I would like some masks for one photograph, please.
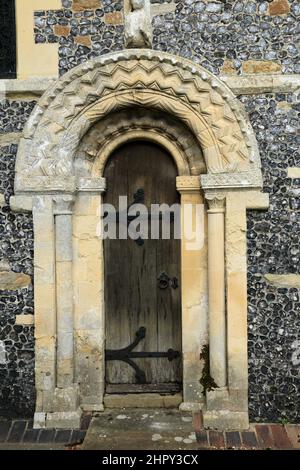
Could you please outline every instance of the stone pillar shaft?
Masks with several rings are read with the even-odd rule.
[[[208,198],[209,207],[208,214],[208,276],[209,306],[209,345],[210,375],[219,387],[225,387],[227,382],[226,363],[226,329],[225,306],[225,268],[224,235],[224,199],[214,198]]]
[[[182,306],[182,344],[183,366],[183,402],[180,407],[181,410],[192,410],[201,408],[204,402],[203,389],[200,382],[204,365],[199,359],[203,347],[207,342],[207,253],[205,241],[206,237],[206,220],[204,214],[204,203],[198,176],[180,176],[176,178],[177,189],[181,195],[181,284]],[[188,224],[195,235],[191,240]],[[197,234],[197,230],[201,232]]]
[[[56,260],[57,310],[57,388],[64,388],[72,385],[74,380],[74,322],[73,318],[72,259],[72,213],[71,209],[73,202],[73,197],[55,198],[56,206],[55,217],[56,253]]]

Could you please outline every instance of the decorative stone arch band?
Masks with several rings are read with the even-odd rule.
[[[104,383],[104,341],[103,252],[97,229],[100,213],[101,193],[106,189],[102,171],[111,152],[125,141],[140,138],[154,141],[168,150],[174,159],[178,169],[177,186],[182,203],[203,204],[203,193],[209,207],[203,226],[204,246],[196,252],[187,252],[186,239],[182,238],[182,287],[183,409],[203,409],[205,425],[218,428],[244,428],[248,426],[246,230],[246,208],[268,208],[267,196],[261,193],[262,181],[258,148],[253,132],[240,103],[223,83],[201,67],[185,59],[156,51],[133,50],[113,53],[76,67],[55,83],[40,100],[27,123],[18,151],[16,169],[15,196],[11,198],[11,206],[16,210],[33,210],[34,231],[36,370],[36,400],[35,427],[78,427],[82,409],[99,410],[103,409]],[[211,378],[215,384],[212,390],[209,386]],[[209,343],[209,356],[205,353]],[[206,373],[208,364],[210,377]]]
[[[253,132],[240,103],[223,83],[203,68],[185,59],[160,52],[145,50],[133,50],[113,53],[78,66],[66,74],[47,91],[36,106],[24,130],[24,137],[20,143],[17,160],[16,177],[16,190],[21,192],[34,191],[37,187],[39,179],[44,177],[48,187],[51,177],[65,177],[74,175],[73,168],[73,160],[78,144],[83,136],[94,123],[111,113],[127,107],[143,107],[160,110],[173,116],[186,125],[194,135],[203,151],[208,175],[226,174],[222,185],[228,187],[235,186],[261,188],[260,162],[258,148]],[[203,186],[209,185],[210,177],[203,177]],[[236,176],[231,183],[231,174]]]

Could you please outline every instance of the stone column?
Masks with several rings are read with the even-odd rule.
[[[35,309],[34,313],[35,321],[35,372],[36,406],[34,417],[34,428],[46,427],[46,413],[52,409],[53,405],[54,393],[56,385],[56,297],[55,274],[55,236],[53,214],[53,205],[52,196],[46,195],[42,196],[34,196],[32,205],[33,217],[34,239],[34,297]]]
[[[73,254],[72,237],[72,208],[74,201],[73,196],[64,196],[54,198],[55,231],[56,243],[56,282],[57,288],[56,292],[57,312],[57,388],[64,388],[72,385],[74,378],[74,332],[73,309],[73,290],[72,267]]]
[[[74,264],[73,268],[74,292],[75,352],[75,382],[79,383],[80,400],[82,409],[88,411],[102,411],[105,386],[105,355],[104,351],[105,341],[105,321],[103,263],[103,246],[101,234],[101,206],[102,194],[105,190],[105,178],[80,178],[77,183],[78,193],[74,207],[73,223],[74,249]]]
[[[74,200],[73,196],[67,195],[58,195],[53,198],[53,212],[55,240],[55,246],[53,252],[55,256],[56,313],[56,360],[53,364],[56,371],[56,380],[54,392],[49,403],[43,403],[43,410],[45,413],[45,420],[44,427],[71,428],[79,428],[80,424],[81,410],[79,406],[79,399],[78,384],[74,384],[74,330],[73,307],[73,270],[72,261],[73,257],[72,238],[72,207]]]
[[[209,205],[208,216],[208,277],[209,307],[209,349],[210,375],[218,387],[225,387],[227,382],[226,361],[226,329],[225,306],[225,255],[224,232],[225,200],[224,196],[215,194],[205,195]]]
[[[207,261],[206,234],[206,221],[203,197],[201,190],[199,176],[181,176],[176,178],[177,188],[181,195],[181,285],[182,307],[182,345],[183,367],[183,402],[180,407],[181,410],[193,410],[202,408],[204,402],[203,389],[201,383],[202,372],[204,364],[199,358],[202,350],[207,342]],[[193,231],[196,227],[196,217],[198,217],[198,228],[200,232],[200,240],[188,240],[187,224],[193,221]],[[197,207],[201,210],[197,212]],[[185,214],[185,208],[188,209]]]

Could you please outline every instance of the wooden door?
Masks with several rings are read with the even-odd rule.
[[[174,238],[174,233],[171,229],[171,239],[162,239],[161,233],[159,239],[134,240],[130,238],[124,239],[104,239],[105,281],[106,334],[106,393],[164,391],[177,391],[182,381],[181,356],[181,310],[180,267],[180,240]],[[176,190],[176,167],[170,155],[163,149],[149,142],[139,142],[126,144],[115,151],[107,163],[104,176],[107,180],[107,191],[103,201],[118,208],[119,196],[127,196],[129,205],[134,202],[142,202],[150,211],[150,204],[179,204],[179,196]],[[116,218],[117,234],[119,228],[120,218]],[[126,347],[132,345],[129,358]]]

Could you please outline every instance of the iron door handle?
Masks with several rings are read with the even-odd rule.
[[[157,279],[157,285],[159,289],[164,290],[170,287],[174,289],[177,289],[179,286],[178,279],[175,277],[171,278],[164,272],[162,273],[161,273]]]

